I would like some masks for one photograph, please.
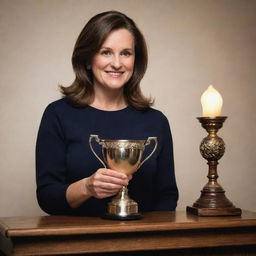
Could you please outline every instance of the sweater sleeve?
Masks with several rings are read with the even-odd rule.
[[[158,169],[156,181],[157,194],[155,209],[157,211],[171,210],[175,210],[177,205],[178,195],[178,191],[176,183],[174,167],[173,148],[173,144],[171,132],[169,124],[167,119],[163,114],[162,131],[162,145],[160,153],[158,157]]]
[[[36,146],[36,170],[37,192],[37,199],[41,209],[49,214],[67,214],[71,208],[67,202],[66,197],[66,191],[69,184],[66,184],[66,166],[65,162],[66,156],[66,150],[64,133],[60,122],[53,106],[50,104],[46,109],[43,115],[39,129]]]

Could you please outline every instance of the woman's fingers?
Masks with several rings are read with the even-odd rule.
[[[131,175],[126,176],[128,177],[128,181],[130,181],[131,180],[133,176]]]
[[[109,169],[105,169],[101,168],[95,173],[90,177],[88,178],[86,183],[86,187],[89,191],[91,195],[97,198],[103,198],[111,196],[117,194],[123,186],[126,186],[131,178],[131,177],[117,171],[116,171]]]
[[[124,174],[117,171],[116,171],[109,169],[101,169],[96,173],[95,174],[95,179],[99,181],[104,183],[115,184],[119,185],[124,186],[128,185],[129,180],[127,176],[127,175]]]
[[[112,183],[98,181],[94,181],[93,185],[96,189],[97,188],[108,191],[118,191],[123,185]]]
[[[103,177],[99,177],[99,181],[102,183],[105,183],[107,186],[107,184],[112,185],[127,186],[129,181],[128,178],[124,179],[122,179],[110,176],[101,176]],[[112,188],[112,186],[108,187],[111,188]]]
[[[127,179],[127,175],[124,174],[124,173],[109,169],[103,168],[105,169],[100,169],[102,174],[107,176],[114,177],[120,179]]]
[[[93,196],[100,199],[103,198],[112,196],[118,193],[120,190],[122,186],[120,186],[114,189],[109,189],[109,188],[107,189],[100,185],[101,186],[94,186],[93,189]]]

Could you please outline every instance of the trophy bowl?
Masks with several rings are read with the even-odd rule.
[[[89,144],[91,149],[93,153],[96,157],[102,164],[106,168],[121,172],[127,175],[130,175],[137,171],[145,161],[149,159],[155,151],[157,147],[158,142],[156,137],[150,137],[146,140],[116,140],[100,139],[98,135],[90,135],[89,140]],[[112,201],[108,203],[108,207],[107,212],[103,217],[110,219],[129,220],[141,218],[141,214],[138,211],[138,204],[128,196],[128,189],[124,185],[120,191]],[[102,149],[103,160],[97,155],[92,146],[92,141],[93,139],[101,145]],[[156,143],[151,153],[142,161],[142,157],[145,147],[150,144],[152,140]]]

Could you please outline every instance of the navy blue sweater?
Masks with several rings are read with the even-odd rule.
[[[91,134],[97,134],[102,139],[134,139],[145,140],[149,137],[157,137],[159,143],[157,149],[150,159],[145,162],[134,175],[128,186],[130,197],[137,201],[141,212],[148,211],[175,210],[178,197],[178,192],[175,179],[173,158],[172,139],[168,121],[167,119],[160,111],[153,109],[143,112],[136,111],[130,107],[117,111],[102,111],[89,106],[82,108],[73,108],[64,98],[49,104],[45,111],[42,118],[38,134],[36,149],[36,165],[37,197],[40,207],[46,212],[50,214],[71,215],[101,215],[106,211],[107,205],[111,198],[100,199],[90,198],[79,207],[73,210],[66,201],[66,191],[68,186],[72,183],[89,176],[103,166],[90,150],[88,141]],[[153,141],[151,144],[145,147],[143,159],[151,152],[154,146]],[[98,155],[101,155],[101,147],[95,142],[93,145]]]

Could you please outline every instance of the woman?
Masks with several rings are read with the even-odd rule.
[[[38,133],[36,152],[36,162],[37,196],[40,207],[49,214],[100,215],[106,211],[106,207],[112,196],[116,195],[123,185],[129,185],[129,194],[139,205],[141,211],[175,210],[178,197],[178,193],[175,179],[173,159],[172,140],[169,125],[166,118],[161,112],[151,108],[153,102],[142,95],[139,84],[146,70],[147,62],[147,48],[143,37],[133,21],[124,14],[114,11],[97,14],[87,23],[77,39],[72,58],[73,67],[76,77],[74,82],[68,87],[61,87],[64,98],[50,104],[45,110]],[[111,139],[138,139],[143,140],[153,136],[157,137],[159,142],[158,148],[151,158],[131,177],[113,170],[102,168],[101,164],[95,157],[89,147],[88,141],[90,134],[98,134],[100,138]],[[144,152],[146,156],[151,149],[148,145]]]

